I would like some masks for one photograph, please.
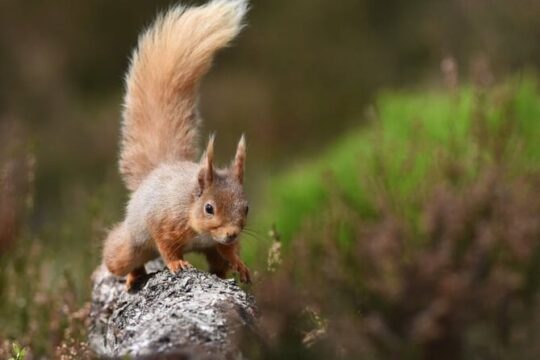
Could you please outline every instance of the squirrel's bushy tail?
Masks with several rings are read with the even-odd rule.
[[[247,10],[247,0],[214,0],[206,5],[186,8],[181,6],[174,7],[164,14],[159,16],[153,25],[140,36],[137,48],[133,53],[130,66],[126,78],[126,93],[124,103],[121,152],[119,164],[121,173],[129,189],[134,191],[153,168],[164,162],[183,160],[194,160],[197,152],[198,130],[200,121],[197,111],[197,93],[200,79],[209,69],[216,51],[226,46],[241,31],[243,18]]]

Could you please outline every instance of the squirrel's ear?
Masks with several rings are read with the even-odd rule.
[[[211,135],[208,142],[207,148],[201,159],[201,169],[199,175],[199,184],[202,190],[206,188],[212,184],[213,180],[214,171],[213,170],[214,144],[214,135]]]
[[[246,148],[245,137],[246,136],[242,135],[238,144],[234,161],[232,165],[232,169],[233,173],[236,178],[241,184],[243,183],[245,163],[246,157]]]

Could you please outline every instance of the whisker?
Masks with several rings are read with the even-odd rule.
[[[246,233],[244,234],[249,236],[242,237],[242,240],[245,241],[252,241],[253,239],[253,237],[249,234]]]
[[[259,231],[255,230],[256,229],[248,228],[247,227],[243,229],[245,230],[243,231],[247,231],[253,234],[259,235],[259,236],[261,235]]]
[[[243,233],[250,236],[251,237],[258,240],[261,240],[261,237],[257,234],[253,232],[249,231],[245,229],[241,232]]]
[[[256,236],[260,235],[252,231],[244,229],[244,230],[241,231],[245,234],[246,234],[254,236]]]

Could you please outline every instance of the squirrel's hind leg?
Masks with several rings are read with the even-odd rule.
[[[126,282],[126,287],[128,291],[134,289],[139,282],[143,278],[147,275],[144,265],[138,267],[133,270],[127,275]]]
[[[124,222],[116,225],[109,233],[104,243],[103,256],[104,263],[110,272],[118,276],[125,276],[136,269],[144,265],[147,260],[144,255],[134,247],[128,231]]]

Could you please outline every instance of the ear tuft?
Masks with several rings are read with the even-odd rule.
[[[243,133],[238,143],[235,157],[234,161],[232,165],[232,171],[236,179],[242,184],[243,182],[245,165],[246,157],[246,143],[244,134]]]
[[[214,172],[213,168],[214,148],[214,142],[215,136],[213,133],[209,138],[208,144],[205,152],[201,158],[201,169],[199,175],[199,184],[201,188],[201,191],[211,185],[213,181]]]

